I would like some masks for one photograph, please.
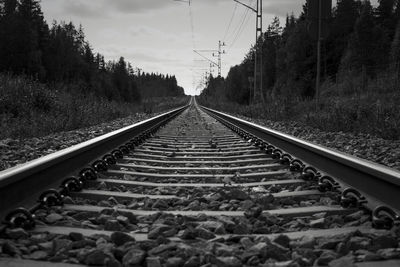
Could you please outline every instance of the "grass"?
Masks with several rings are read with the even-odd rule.
[[[188,102],[188,97],[176,98],[158,98],[146,100],[141,103],[120,103],[111,101],[88,94],[81,93],[79,89],[72,86],[60,85],[56,85],[52,87],[39,83],[25,77],[14,77],[10,75],[0,74],[0,139],[11,138],[17,138],[38,137],[57,132],[71,130],[94,125],[142,112],[149,113],[162,112],[183,105]]]
[[[296,121],[326,131],[334,132],[339,131],[355,133],[364,133],[390,140],[400,140],[400,94],[399,79],[396,72],[382,73],[374,79],[371,79],[366,82],[362,80],[360,76],[350,74],[336,83],[327,80],[322,86],[321,100],[317,108],[314,100],[306,100],[293,96],[284,97],[282,96],[276,97],[268,96],[265,105],[259,103],[251,106],[235,104],[227,101],[216,101],[212,99],[208,99],[200,98],[200,102],[205,105],[220,110],[253,118],[277,121]]]

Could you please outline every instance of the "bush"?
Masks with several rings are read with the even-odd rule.
[[[37,137],[61,131],[66,131],[93,125],[119,118],[128,116],[134,113],[143,112],[144,110],[143,106],[139,104],[125,103],[110,101],[92,94],[85,93],[77,86],[61,84],[52,86],[52,89],[48,86],[34,81],[26,77],[14,77],[10,75],[0,74],[0,122],[1,128],[0,135],[0,139],[9,138],[16,138]],[[168,98],[147,100],[146,112],[159,112],[180,106],[188,101],[187,97],[168,99]]]
[[[209,98],[200,97],[199,101],[202,104],[220,110],[252,118],[273,120],[278,121],[298,121],[325,131],[339,131],[357,133],[365,133],[391,140],[396,140],[400,139],[400,91],[398,85],[398,73],[383,73],[382,75],[378,75],[376,79],[371,79],[365,84],[360,76],[346,77],[336,83],[328,80],[323,84],[322,88],[321,99],[317,109],[314,100],[303,100],[294,96],[284,97],[278,95],[274,97],[268,96],[265,105],[259,103],[249,106],[239,105],[231,102],[215,103]]]

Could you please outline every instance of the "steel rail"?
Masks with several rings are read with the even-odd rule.
[[[396,170],[365,160],[319,145],[316,145],[298,138],[249,122],[227,114],[199,105],[208,114],[220,121],[224,121],[234,125],[273,145],[282,150],[325,173],[334,178],[344,187],[351,187],[356,189],[364,195],[369,201],[367,205],[369,209],[373,209],[380,205],[385,205],[399,212],[400,210],[400,172]]]
[[[0,172],[0,218],[3,218],[10,211],[20,206],[26,206],[33,205],[32,201],[37,199],[41,192],[47,189],[59,187],[62,180],[69,176],[73,175],[90,163],[127,142],[136,136],[152,128],[163,124],[176,116],[189,106],[189,104],[146,120],[101,136],[60,151],[51,154],[4,171]]]

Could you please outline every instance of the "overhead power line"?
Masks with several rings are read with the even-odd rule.
[[[254,8],[250,6],[253,4],[253,0],[251,0],[248,6],[250,7],[248,9],[247,7],[244,11],[241,22],[240,22],[236,28],[237,29],[233,31],[233,35],[231,36],[234,36],[231,42],[229,47],[232,48],[243,32],[245,28],[245,27],[248,23],[251,16],[247,16],[249,15],[249,10],[251,9],[253,10]],[[238,2],[235,3],[238,4]]]
[[[188,4],[189,12],[190,24],[191,32],[192,46],[192,50],[195,50],[196,46],[195,39],[194,19],[193,13],[192,10],[192,0],[174,0],[174,1],[187,3]],[[193,72],[192,72],[193,90],[195,87],[195,76]],[[194,58],[193,56],[193,66],[195,65]]]
[[[235,16],[238,4],[239,3],[236,3],[234,8],[233,11],[232,15],[230,19],[229,23],[224,35],[223,40],[224,41],[226,41],[226,38],[227,36],[233,21],[234,16]]]
[[[262,28],[263,0],[256,0],[256,6],[255,8],[239,1],[240,0],[232,0],[242,5],[248,9],[246,10],[250,10],[256,13],[256,36],[254,56],[254,65],[253,96],[255,102],[259,96],[263,104],[264,103],[263,86],[263,76],[262,74],[263,58],[261,50],[261,44],[260,42],[262,38]],[[250,100],[251,98],[251,89],[250,91]],[[256,91],[258,87],[258,92]],[[259,94],[257,97],[257,93]]]

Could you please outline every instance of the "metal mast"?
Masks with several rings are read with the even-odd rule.
[[[257,0],[256,8],[254,8],[237,0],[233,0],[242,5],[256,13],[256,37],[255,48],[254,57],[255,55],[254,64],[254,86],[253,101],[255,102],[257,98],[257,91],[260,98],[263,103],[265,102],[263,92],[263,79],[262,68],[263,64],[262,49],[262,11],[263,7],[262,6],[262,0]]]

